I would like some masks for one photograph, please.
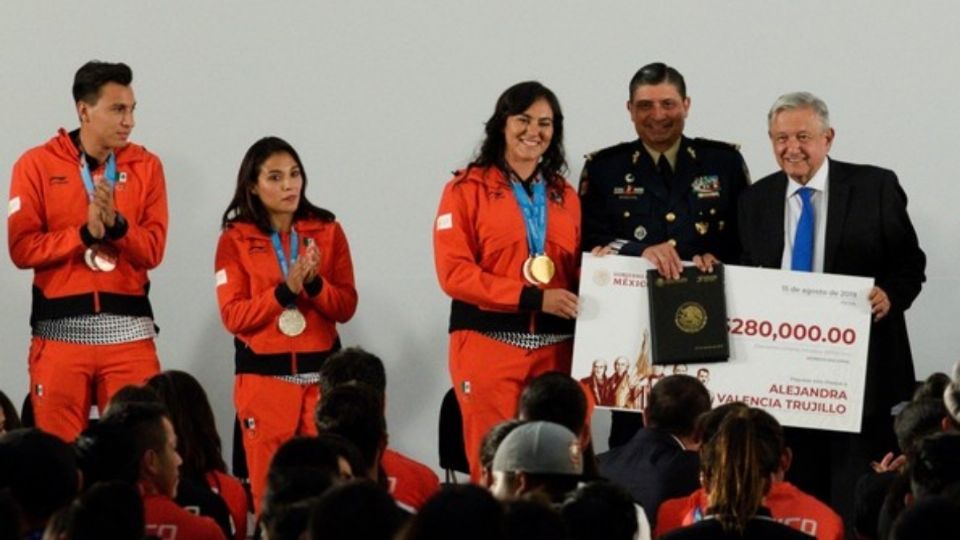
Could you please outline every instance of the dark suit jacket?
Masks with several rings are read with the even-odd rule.
[[[653,428],[642,428],[627,443],[597,456],[601,476],[625,488],[644,510],[652,530],[655,526],[659,504],[668,499],[686,496],[699,488],[699,457],[697,452],[684,450],[670,434]]]
[[[872,166],[829,161],[827,224],[824,246],[824,273],[873,277],[877,286],[888,294],[892,306],[888,316],[872,325],[869,347],[864,412],[866,418],[889,421],[890,407],[911,397],[915,376],[904,315],[920,291],[923,280],[926,260],[906,210],[907,198],[892,171]],[[781,171],[759,180],[742,195],[739,204],[739,223],[743,253],[740,261],[745,265],[780,268],[784,245],[785,200],[787,187],[787,176]]]

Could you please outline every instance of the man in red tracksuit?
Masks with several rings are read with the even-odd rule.
[[[62,129],[47,143],[26,152],[14,165],[8,205],[8,247],[15,266],[34,270],[31,324],[33,336],[29,356],[31,395],[37,426],[71,442],[86,425],[92,401],[102,410],[112,394],[122,386],[141,383],[160,369],[154,342],[156,332],[148,292],[147,271],[156,267],[163,257],[167,227],[167,203],[163,171],[159,159],[143,147],[128,142],[134,123],[135,98],[131,87],[132,73],[128,66],[94,61],[83,65],[76,73],[72,90],[81,127],[71,132]]]

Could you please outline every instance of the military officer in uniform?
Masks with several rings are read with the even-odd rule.
[[[601,150],[587,156],[580,183],[583,249],[596,255],[615,254],[641,256],[652,262],[665,277],[678,278],[684,260],[692,261],[703,270],[711,270],[716,262],[736,263],[740,250],[737,227],[737,199],[749,183],[745,161],[735,145],[701,138],[691,139],[683,135],[684,123],[690,107],[683,76],[675,69],[662,63],[652,63],[641,68],[630,81],[630,97],[626,106],[639,138]],[[611,447],[625,443],[641,424],[639,415],[617,413],[614,418],[610,439]]]

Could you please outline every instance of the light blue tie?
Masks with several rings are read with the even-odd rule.
[[[802,202],[801,214],[797,226],[793,246],[791,261],[791,269],[797,271],[805,271],[809,272],[813,270],[813,256],[815,225],[814,209],[812,203],[811,198],[815,190],[812,188],[804,187],[797,190]]]

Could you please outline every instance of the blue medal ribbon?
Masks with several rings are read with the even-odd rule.
[[[95,186],[90,169],[87,163],[85,154],[81,154],[81,161],[80,168],[81,174],[85,188],[88,194],[89,199],[93,200]],[[104,178],[108,183],[112,189],[115,185],[117,181],[117,171],[115,154],[112,151],[108,156],[105,167]]]
[[[291,255],[288,262],[278,231],[274,231],[271,236],[272,243],[280,265],[281,270],[284,280],[288,277],[290,266],[296,262],[299,254],[299,247],[298,236],[295,230],[291,227],[290,237]]]
[[[545,254],[546,218],[546,182],[540,177],[533,181],[532,188],[533,193],[532,198],[526,192],[520,181],[514,178],[511,182],[515,197],[523,214],[527,236],[528,247],[531,256]]]

